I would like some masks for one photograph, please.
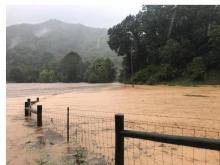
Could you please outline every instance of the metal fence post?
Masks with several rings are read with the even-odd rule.
[[[42,105],[37,105],[37,126],[40,127],[42,126]]]
[[[25,111],[25,116],[28,116],[28,112],[29,113],[27,109],[25,108],[28,108],[28,102],[25,102],[24,113]]]
[[[27,100],[28,104],[28,107],[31,107],[31,99],[28,98]],[[28,116],[31,116],[31,111],[28,111]]]
[[[67,142],[69,142],[69,107],[67,107]]]
[[[124,129],[124,115],[122,114],[116,114],[115,117],[115,165],[124,165],[124,138],[122,134],[121,135],[121,131],[125,130]]]

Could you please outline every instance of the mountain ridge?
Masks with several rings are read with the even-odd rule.
[[[78,52],[82,59],[90,61],[94,58],[101,57],[108,57],[114,61],[118,65],[119,64],[118,59],[120,59],[109,47],[107,43],[108,37],[106,28],[99,28],[91,27],[80,24],[67,23],[56,19],[51,19],[42,23],[34,24],[19,24],[13,25],[6,27],[6,45],[7,57],[9,53],[11,57],[12,56],[16,56],[16,49],[30,49],[30,51],[35,51],[41,54],[47,52],[53,54],[55,57],[60,58],[64,57],[68,52],[73,51]]]
[[[105,29],[107,32],[107,28],[99,27],[95,27],[89,26],[79,23],[75,23],[65,22],[58,19],[50,19],[42,22],[36,23],[22,23],[10,25],[6,26],[6,28],[14,27],[14,26],[29,25],[37,25],[41,24],[54,23],[61,23],[73,25],[77,25],[90,28],[99,29]]]

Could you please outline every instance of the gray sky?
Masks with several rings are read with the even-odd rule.
[[[111,4],[86,5],[81,4],[73,5],[18,5],[8,5],[6,9],[6,24],[7,26],[15,24],[26,23],[34,23],[32,24],[43,22],[50,19],[57,19],[65,22],[72,23],[79,23],[87,26],[96,27],[103,27],[108,28],[122,21],[127,15],[132,14],[137,14],[139,10],[143,7],[141,2],[138,3],[128,4],[121,4],[117,5]]]

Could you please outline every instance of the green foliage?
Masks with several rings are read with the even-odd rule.
[[[44,70],[40,72],[39,78],[40,82],[55,82],[56,80],[55,74],[53,70]]]
[[[7,70],[6,74],[7,78],[7,81],[17,82],[38,82],[39,80],[39,75],[42,70],[54,70],[55,73],[55,69],[54,65],[56,62],[52,54],[48,53],[38,54],[37,52],[27,49],[17,48],[12,50],[7,51],[6,62],[6,66]],[[20,75],[21,80],[17,81],[16,81],[16,77],[13,77],[14,68],[18,68],[20,70],[18,74],[17,73],[18,77]]]
[[[74,165],[87,164],[86,160],[88,155],[88,150],[87,152],[86,148],[80,146],[76,146],[76,148],[73,147],[71,150],[71,153],[69,155],[71,154],[71,157],[68,156],[64,154],[64,155],[61,156],[63,157],[59,157],[46,153],[45,152],[40,155],[39,159],[36,160],[36,164],[41,165]],[[42,142],[43,145],[46,142]],[[29,161],[28,164],[30,163]]]
[[[75,52],[69,52],[61,61],[59,70],[60,72],[60,77],[61,81],[68,82],[80,82],[82,79],[83,72],[82,74],[83,65],[81,57]]]
[[[25,78],[25,76],[21,69],[19,68],[12,68],[7,75],[7,80],[9,81],[20,82],[24,82]]]
[[[154,84],[161,81],[171,80],[174,76],[175,73],[174,72],[172,68],[168,65],[150,65],[146,67],[146,68],[139,71],[135,73],[136,74],[132,77],[134,82],[141,83]]]
[[[36,161],[37,164],[40,165],[56,165],[56,164],[51,158],[48,154],[44,155],[41,155],[39,159],[37,160]]]
[[[220,70],[219,69],[215,69],[213,70],[209,70],[207,74],[206,72],[205,78],[205,82],[208,84],[219,84],[220,80]]]
[[[101,28],[95,28],[87,27],[82,25],[65,23],[57,20],[51,20],[40,24],[32,25],[24,24],[7,27],[6,38],[7,38],[6,49],[7,55],[6,53],[7,82],[40,82],[40,73],[44,70],[54,71],[56,81],[69,82],[77,82],[82,81],[85,68],[84,64],[82,62],[81,74],[78,74],[78,66],[74,64],[75,68],[69,66],[67,60],[62,62],[61,61],[67,53],[71,51],[71,49],[75,50],[80,55],[80,59],[74,59],[83,62],[88,61],[93,62],[93,59],[101,57],[110,58],[117,68],[120,68],[122,59],[116,56],[114,52],[109,47],[106,42],[107,40],[107,29]],[[40,35],[40,31],[48,29],[51,30],[46,30],[44,35]],[[15,71],[19,73],[17,77],[14,75]],[[17,67],[17,71],[13,70]],[[48,83],[48,80],[44,81]],[[72,75],[69,73],[72,72]],[[69,63],[71,63],[71,59]]]
[[[136,16],[128,16],[120,23],[114,26],[108,30],[109,39],[108,43],[110,48],[116,52],[119,56],[123,56],[123,66],[120,78],[120,81],[126,81],[132,78],[139,83],[155,83],[163,81],[169,81],[173,79],[177,79],[188,74],[190,80],[203,80],[205,75],[211,69],[216,69],[220,68],[220,6],[189,6],[151,5],[144,5],[141,11]],[[165,68],[159,66],[170,66],[167,68],[172,68],[172,73]],[[132,77],[131,65],[133,65],[135,75]]]
[[[50,20],[45,22],[37,24],[23,24],[8,26],[6,32],[7,41],[6,45],[7,53],[13,51],[14,51],[15,56],[27,57],[33,54],[36,59],[41,53],[50,52],[57,59],[61,59],[65,55],[72,49],[76,51],[80,54],[83,61],[90,61],[94,58],[101,57],[109,57],[113,61],[116,66],[120,66],[121,61],[119,57],[115,56],[114,52],[110,50],[106,42],[107,40],[107,29],[103,28],[97,28],[85,26],[84,25],[67,23],[57,20]],[[30,54],[26,54],[20,55],[21,54],[15,51],[18,49],[22,49],[25,51],[29,51]],[[43,30],[45,34],[40,34]],[[36,51],[36,54],[31,53]],[[13,60],[14,55],[11,59]]]
[[[166,44],[160,48],[159,57],[161,63],[170,65],[174,68],[178,68],[178,69],[180,72],[185,69],[186,65],[191,61],[194,56],[193,51],[193,49],[190,41],[185,39],[179,42],[175,40],[171,39],[167,40]]]
[[[204,61],[202,57],[195,57],[192,62],[188,65],[187,70],[190,75],[190,78],[193,80],[204,80],[204,76],[206,71],[206,67]]]
[[[116,72],[113,64],[110,59],[97,58],[94,62],[89,65],[85,72],[84,79],[86,81],[92,83],[102,83],[113,82],[115,79]]]
[[[211,50],[210,51],[208,55],[209,55],[207,59],[208,63],[208,67],[211,69],[216,68],[220,68],[220,25],[216,25],[212,27],[209,34],[209,42]]]
[[[36,60],[32,59],[32,57],[23,59],[23,65],[17,64],[21,67],[7,67],[7,81],[12,82],[44,82],[48,83],[60,81],[63,82],[78,82],[85,81],[94,83],[97,82],[112,82],[115,80],[116,70],[112,61],[108,58],[104,59],[105,58],[99,58],[92,62],[87,62],[89,61],[83,63],[81,57],[75,52],[70,52],[59,61],[55,60],[51,54],[45,54]],[[6,61],[13,64],[16,61]]]
[[[77,164],[81,164],[85,162],[88,154],[88,151],[83,147],[77,147],[75,150],[75,156],[76,162]]]

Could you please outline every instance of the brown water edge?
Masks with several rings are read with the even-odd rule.
[[[142,120],[152,122],[162,123],[168,125],[180,125],[188,128],[192,126],[199,127],[203,129],[218,130],[220,129],[220,124],[219,120],[220,114],[219,110],[220,106],[220,90],[219,86],[182,87],[174,86],[136,86],[133,88],[127,85],[114,85],[91,88],[83,88],[72,91],[71,84],[68,84],[68,89],[59,84],[56,90],[56,85],[53,84],[53,88],[45,92],[44,89],[36,90],[37,83],[36,85],[28,86],[28,92],[26,97],[8,96],[7,99],[7,160],[8,164],[34,164],[35,160],[39,158],[42,153],[47,152],[57,157],[67,153],[67,145],[62,140],[52,145],[49,143],[44,147],[30,147],[31,145],[36,144],[40,136],[44,136],[47,130],[40,130],[26,125],[31,125],[30,121],[25,121],[23,115],[24,102],[30,95],[32,99],[40,96],[40,103],[47,112],[57,111],[55,112],[65,113],[66,107],[69,106],[71,112],[82,112],[86,114],[91,114],[91,111],[98,111],[111,112],[109,117],[113,117],[114,112],[120,112],[125,113],[125,119]],[[130,157],[130,164],[142,164],[147,161],[145,158],[137,159],[136,162],[132,162],[134,154],[142,154],[146,151],[140,150],[140,145],[147,142],[134,141],[133,144],[132,153],[126,152],[128,157]],[[157,150],[153,150],[154,154],[162,157],[165,163],[172,153],[168,153],[169,157],[164,154],[157,153]],[[16,95],[20,92],[25,92],[21,87],[21,91],[15,84],[16,90]],[[148,160],[148,164],[155,164],[158,162],[152,158],[153,159]],[[143,128],[137,124],[132,128],[143,130]],[[63,87],[67,93],[57,92],[58,91],[62,91]],[[94,141],[100,141],[99,136],[95,136],[96,140]],[[32,88],[35,88],[34,94],[30,93]],[[165,152],[167,150],[166,145],[162,147]],[[108,137],[108,133],[104,133],[104,137]],[[187,149],[182,152],[190,154],[188,153]],[[204,132],[196,132],[196,134],[200,134]],[[209,136],[217,136],[215,133]],[[162,144],[156,144],[157,148]],[[9,90],[13,92],[13,87]],[[147,146],[150,147],[150,141]],[[150,151],[148,157],[152,154]],[[77,87],[75,83],[73,87]],[[45,93],[41,94],[41,90]],[[38,95],[33,96],[37,92]],[[155,148],[155,144],[151,145]],[[195,150],[194,154],[198,154]],[[127,146],[129,149],[129,144]]]

